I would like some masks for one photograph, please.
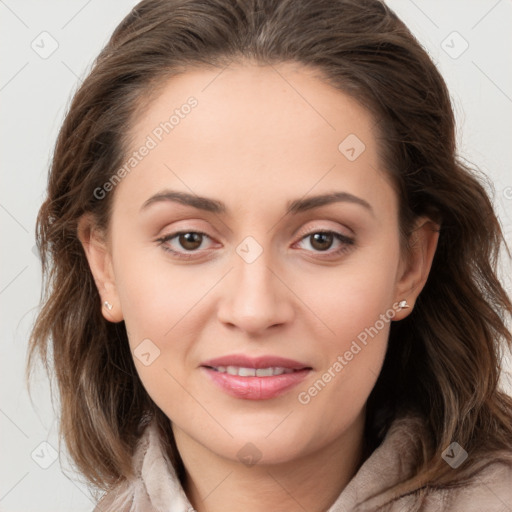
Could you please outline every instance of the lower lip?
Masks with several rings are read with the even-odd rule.
[[[311,370],[307,369],[300,370],[289,373],[274,376],[260,377],[242,377],[226,373],[222,373],[207,367],[201,367],[213,381],[217,385],[228,394],[237,398],[252,400],[261,400],[270,399],[281,395],[304,380]]]

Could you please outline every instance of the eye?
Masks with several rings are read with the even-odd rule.
[[[312,232],[302,237],[299,243],[309,240],[309,244],[313,249],[314,252],[326,252],[331,248],[334,242],[338,243],[339,247],[332,251],[328,252],[328,256],[334,256],[346,252],[355,243],[354,239],[340,233],[333,231],[321,230]]]
[[[195,258],[201,250],[205,250],[202,246],[205,239],[211,239],[206,233],[194,231],[180,231],[178,232],[169,234],[159,238],[157,240],[162,249],[178,258],[185,259]],[[298,243],[302,243],[308,239],[314,253],[325,253],[329,258],[343,253],[349,250],[354,245],[355,240],[338,232],[326,230],[317,230],[302,237]],[[336,250],[330,251],[329,250],[336,241],[339,246]]]
[[[195,256],[194,252],[201,248],[201,246],[205,238],[210,239],[210,237],[205,233],[193,231],[182,231],[170,234],[157,239],[157,240],[164,250],[171,253],[179,258],[187,259]],[[170,242],[175,239],[179,247],[173,246]],[[185,252],[179,249],[182,248]],[[193,254],[187,254],[187,252],[191,253]]]

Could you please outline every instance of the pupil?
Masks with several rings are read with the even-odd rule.
[[[195,249],[199,247],[201,243],[201,235],[198,233],[185,233],[180,235],[180,243],[184,248],[189,249]]]
[[[315,247],[321,250],[323,250],[327,249],[331,246],[332,242],[332,234],[326,233],[315,233],[313,236],[313,242],[312,244],[314,248],[317,242],[320,242],[320,247]],[[326,240],[327,241],[327,245],[325,245]]]

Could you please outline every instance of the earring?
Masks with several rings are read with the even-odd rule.
[[[106,302],[105,300],[104,305],[109,311],[112,310],[113,306],[114,305],[110,304],[107,300]]]
[[[399,302],[398,305],[401,311],[402,308],[403,309],[410,308],[406,300],[403,300]]]

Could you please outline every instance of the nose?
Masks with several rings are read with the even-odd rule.
[[[264,250],[256,260],[249,263],[237,254],[234,254],[234,267],[227,278],[223,292],[223,299],[220,303],[218,311],[218,319],[230,328],[236,328],[248,334],[254,335],[263,334],[267,329],[290,323],[294,315],[293,298],[293,293],[289,288],[284,275],[280,275],[276,265],[271,260],[269,251]]]

